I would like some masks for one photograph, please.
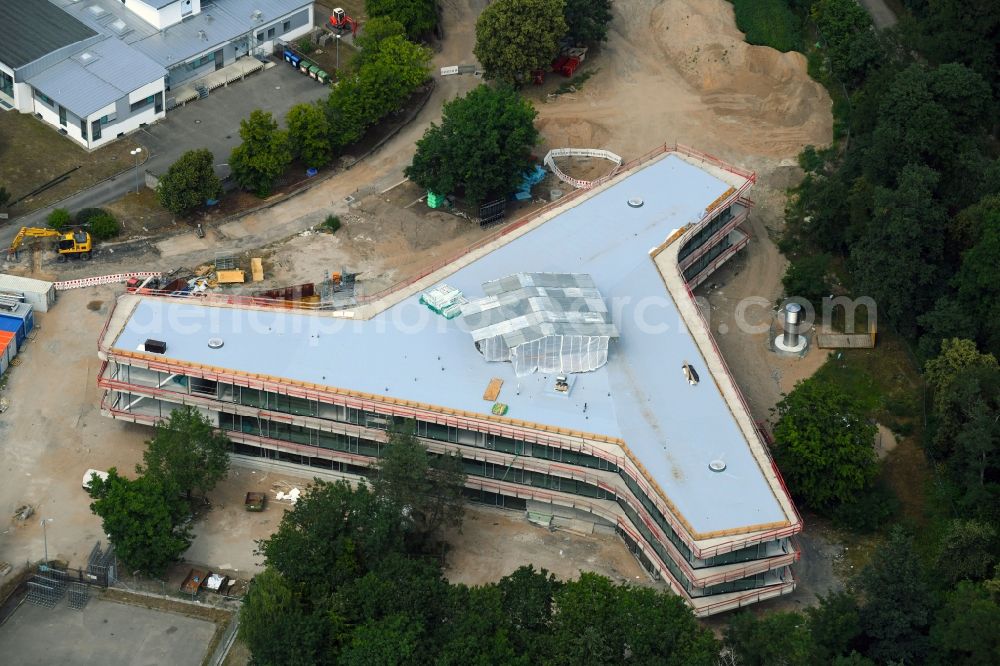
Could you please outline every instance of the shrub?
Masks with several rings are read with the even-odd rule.
[[[316,47],[311,40],[307,37],[303,37],[297,42],[297,46],[300,52],[304,55],[310,55],[315,51]]]
[[[335,233],[341,226],[341,222],[339,217],[335,215],[328,215],[324,222],[322,224],[323,228],[331,233]]]
[[[75,216],[75,224],[81,226],[89,225],[94,218],[102,215],[106,215],[108,212],[101,208],[84,208],[77,212]]]
[[[58,231],[62,231],[68,227],[72,222],[72,218],[68,210],[61,208],[56,208],[47,216],[47,223],[49,227]]]
[[[174,162],[160,179],[156,191],[159,202],[166,209],[176,215],[183,215],[204,204],[206,200],[218,198],[222,192],[221,184],[214,171],[214,154],[206,148],[186,151],[178,160]]]
[[[118,235],[120,232],[120,227],[118,222],[114,216],[107,212],[104,212],[91,218],[89,223],[91,236],[96,240],[106,240]]]

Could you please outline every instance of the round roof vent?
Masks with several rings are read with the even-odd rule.
[[[643,206],[644,202],[642,198],[635,197],[627,200],[627,205],[633,208],[638,208]]]
[[[213,337],[208,340],[208,347],[212,349],[218,349],[224,346],[224,339],[217,337]]]
[[[709,464],[709,469],[714,472],[721,472],[726,470],[727,466],[723,460],[719,459],[714,459]]]

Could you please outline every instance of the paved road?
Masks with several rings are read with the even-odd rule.
[[[865,8],[872,17],[875,27],[879,30],[883,30],[891,27],[896,24],[898,19],[894,13],[886,4],[884,0],[859,0],[860,5]]]
[[[208,148],[215,154],[216,163],[224,166],[232,149],[239,144],[239,122],[255,109],[263,109],[282,119],[290,107],[298,103],[318,100],[328,96],[329,89],[281,64],[251,76],[243,81],[213,91],[207,99],[195,101],[168,113],[165,119],[132,135],[148,152],[147,161],[140,166],[140,179],[143,169],[162,174],[185,151],[196,148]],[[64,207],[72,211],[99,206],[119,198],[137,186],[133,169],[113,179],[83,191],[61,202],[10,221],[0,228],[0,247],[7,245],[21,226],[44,226],[44,220],[54,207]],[[228,175],[228,165],[217,168],[220,176]]]

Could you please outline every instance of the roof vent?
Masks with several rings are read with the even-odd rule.
[[[218,349],[224,346],[224,339],[217,337],[213,337],[208,340],[208,347],[212,349]]]
[[[692,365],[685,361],[682,366],[682,371],[686,380],[687,380],[689,384],[693,386],[698,384],[700,380],[697,372]]]
[[[726,463],[720,459],[713,459],[709,464],[709,469],[712,471],[717,473],[725,471],[727,467]]]
[[[635,197],[627,200],[628,206],[634,208],[639,208],[643,206],[644,202],[642,198]]]

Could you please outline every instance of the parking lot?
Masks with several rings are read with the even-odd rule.
[[[83,610],[72,610],[65,601],[52,609],[24,602],[0,629],[0,652],[4,663],[26,666],[60,664],[91,664],[103,666],[151,666],[157,664],[168,664],[172,666],[195,666],[202,663],[217,627],[212,622],[183,615],[93,598]]]

